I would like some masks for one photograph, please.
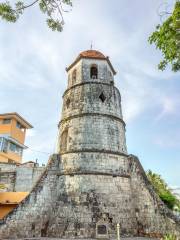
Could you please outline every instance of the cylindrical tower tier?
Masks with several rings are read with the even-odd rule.
[[[63,100],[62,117],[59,123],[59,132],[58,151],[61,155],[61,159],[64,169],[75,172],[81,169],[81,171],[94,171],[112,173],[127,174],[128,167],[125,159],[127,155],[127,152],[125,136],[125,124],[123,120],[121,108],[121,98],[119,90],[114,85],[114,81],[113,76],[115,72],[110,63],[106,58],[100,59],[95,56],[92,58],[83,57],[74,63],[67,69],[68,73],[68,87],[63,96]]]

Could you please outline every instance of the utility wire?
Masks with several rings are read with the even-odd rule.
[[[41,151],[30,148],[28,148],[30,151],[37,152],[48,155],[52,154],[53,153],[45,152]]]

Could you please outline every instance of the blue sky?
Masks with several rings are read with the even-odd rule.
[[[67,78],[65,69],[81,51],[89,49],[93,40],[93,48],[99,50],[110,57],[112,63],[117,72],[115,82],[121,93],[124,119],[127,125],[126,131],[128,152],[137,155],[146,170],[150,169],[162,175],[171,186],[180,186],[180,84],[180,74],[171,72],[168,68],[165,72],[157,71],[157,65],[161,58],[161,53],[156,50],[154,46],[149,45],[147,41],[149,35],[160,21],[157,10],[163,0],[110,0],[75,0],[72,10],[65,15],[65,27],[62,33],[53,32],[46,26],[44,15],[40,13],[37,6],[27,10],[16,24],[11,24],[0,21],[0,113],[17,111],[34,126],[33,130],[28,132],[26,143],[30,148],[24,152],[24,161],[37,159],[41,163],[47,163],[49,153],[54,153],[57,136],[57,125],[60,118],[62,102],[62,95],[67,85]],[[168,0],[169,6],[173,6],[174,1]]]

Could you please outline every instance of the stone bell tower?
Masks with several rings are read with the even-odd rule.
[[[125,136],[125,124],[123,120],[121,108],[121,96],[119,91],[114,84],[114,76],[116,73],[108,57],[97,51],[93,50],[89,50],[79,54],[75,61],[66,69],[68,74],[68,87],[63,96],[63,102],[62,117],[59,126],[59,147],[58,151],[61,156],[61,163],[65,172],[73,175],[73,190],[71,189],[78,197],[83,195],[87,197],[92,193],[92,209],[94,209],[91,218],[92,224],[97,225],[99,221],[104,221],[104,224],[112,224],[119,221],[120,212],[124,212],[124,216],[134,215],[134,211],[132,207],[130,186],[129,165]],[[132,232],[134,222],[133,218],[124,224],[126,229]]]
[[[5,218],[0,223],[0,239],[7,238],[52,237],[66,239],[98,239],[115,239],[117,235],[117,224],[120,224],[120,236],[146,236],[159,238],[168,233],[176,234],[180,238],[180,221],[159,199],[147,178],[138,158],[127,153],[125,134],[125,124],[122,117],[121,104],[121,97],[119,91],[114,85],[114,79],[115,71],[108,57],[95,50],[89,50],[79,54],[76,60],[67,68],[68,78],[68,87],[63,96],[63,106],[61,119],[59,126],[58,153],[51,156],[45,170],[27,197]]]
[[[65,160],[67,169],[68,167],[76,171],[80,168],[82,168],[87,171],[97,171],[102,172],[115,173],[120,170],[124,172],[126,170],[120,163],[123,158],[127,156],[127,151],[125,137],[125,124],[122,117],[121,104],[121,97],[118,89],[114,85],[114,76],[116,73],[108,57],[106,57],[100,52],[94,50],[90,50],[81,53],[75,61],[66,69],[68,74],[68,87],[63,96],[63,102],[62,117],[59,126],[59,152],[63,161]],[[72,162],[74,163],[72,168]]]

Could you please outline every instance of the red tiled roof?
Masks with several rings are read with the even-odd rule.
[[[78,59],[81,55],[81,57],[94,58],[102,59],[106,59],[106,58],[101,52],[94,50],[86,50],[88,51],[84,51],[79,54]]]
[[[106,60],[110,66],[110,67],[115,75],[116,73],[109,59],[109,57],[105,57],[105,55],[100,52],[96,50],[87,50],[82,52],[81,52],[72,64],[68,67],[65,69],[68,71],[82,58],[89,58],[102,60]]]

